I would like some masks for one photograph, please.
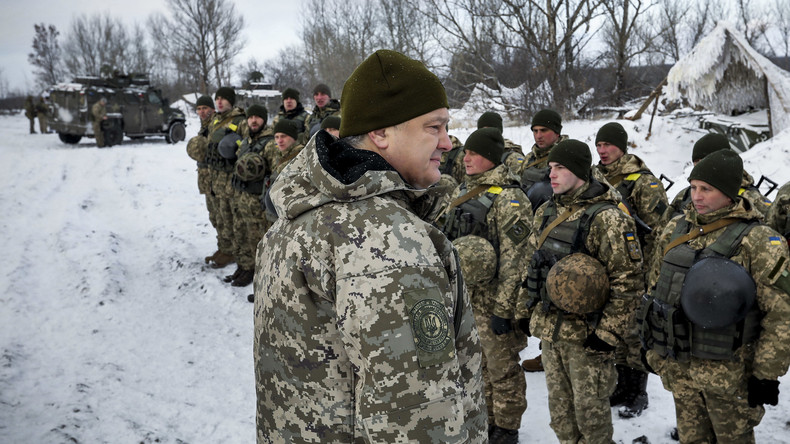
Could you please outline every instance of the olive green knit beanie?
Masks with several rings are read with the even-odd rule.
[[[341,119],[339,116],[329,116],[324,118],[321,124],[321,129],[340,129]]]
[[[718,133],[708,133],[701,138],[694,144],[692,152],[692,161],[697,162],[713,152],[730,149],[729,141],[725,135]]]
[[[624,128],[618,122],[609,122],[600,128],[596,136],[595,143],[602,142],[606,142],[616,146],[624,153],[627,153],[627,145],[628,135]]]
[[[586,181],[590,176],[590,168],[592,164],[592,158],[590,148],[583,142],[573,139],[566,139],[552,147],[548,156],[548,162],[555,162],[565,167],[579,178]]]
[[[331,91],[328,85],[322,83],[318,83],[314,88],[313,91],[313,95],[317,94],[318,93],[322,93],[326,95],[331,97]]]
[[[286,88],[281,94],[282,99],[284,100],[287,98],[291,98],[297,101],[298,103],[300,100],[300,95],[299,91],[293,88]]]
[[[736,202],[741,184],[743,175],[743,165],[742,160],[736,152],[728,149],[716,151],[702,158],[692,170],[689,177],[689,181],[694,180],[699,180],[705,182],[719,190],[725,195]]]
[[[297,125],[294,121],[287,119],[280,119],[275,125],[273,129],[273,134],[279,133],[283,133],[290,136],[295,139],[297,138],[299,133]]]
[[[210,96],[204,95],[203,95],[197,99],[195,107],[204,106],[211,107],[209,108],[215,109],[214,101],[212,100]]]
[[[246,113],[245,113],[247,117],[253,116],[257,116],[263,119],[265,124],[268,119],[268,111],[265,106],[258,104],[253,104],[247,108]]]
[[[379,50],[372,54],[357,67],[345,83],[341,97],[341,110],[342,120],[339,137],[355,136],[396,125],[441,108],[449,108],[445,90],[439,78],[425,67],[423,63],[391,50]]]
[[[230,87],[221,87],[216,91],[215,95],[215,99],[219,97],[226,99],[231,105],[231,106],[235,105],[236,99],[236,94],[234,89]]]
[[[490,161],[495,165],[500,165],[504,149],[504,142],[502,134],[497,128],[488,127],[477,130],[470,135],[466,141],[463,149],[477,153]]]
[[[533,117],[530,128],[532,129],[535,126],[543,126],[553,131],[558,134],[560,134],[562,127],[562,118],[556,111],[549,109],[543,109],[536,113]]]
[[[501,133],[503,130],[503,121],[502,117],[497,112],[487,111],[482,114],[479,118],[477,122],[477,128],[479,129],[487,127],[497,128]]]

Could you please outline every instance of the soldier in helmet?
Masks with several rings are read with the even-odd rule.
[[[286,88],[282,93],[282,104],[279,109],[278,113],[273,122],[275,126],[281,119],[286,119],[294,121],[296,124],[299,134],[305,131],[305,122],[309,114],[308,113],[300,101],[300,92],[293,88]]]
[[[394,51],[378,50],[355,69],[344,86],[340,141],[321,130],[310,140],[308,146],[281,171],[271,190],[271,200],[280,216],[260,243],[256,260],[254,358],[257,401],[257,442],[352,442],[485,443],[487,425],[481,379],[479,338],[458,264],[457,252],[443,234],[412,211],[410,202],[441,177],[438,170],[440,153],[451,149],[446,127],[449,117],[446,93],[439,79],[421,63]]]
[[[516,443],[523,413],[526,408],[526,380],[519,364],[519,353],[526,345],[526,336],[517,326],[516,309],[519,283],[523,281],[526,265],[522,258],[529,257],[528,236],[531,231],[532,209],[517,180],[501,162],[505,149],[501,131],[496,128],[482,128],[472,133],[464,144],[466,179],[455,191],[437,224],[451,241],[470,235],[480,236],[491,244],[495,253],[496,272],[492,279],[484,282],[466,281],[483,351],[483,373],[486,389],[491,443]],[[466,248],[459,251],[461,263],[479,261],[480,252]]]
[[[532,239],[536,249],[528,268],[524,309],[529,311],[520,317],[530,317],[529,332],[541,340],[552,428],[561,442],[611,443],[613,430],[609,400],[616,384],[615,351],[633,331],[632,320],[644,287],[642,257],[633,219],[618,208],[619,196],[611,187],[591,177],[591,155],[589,147],[583,142],[567,138],[554,146],[548,155],[549,174],[553,197],[536,211]],[[582,279],[584,289],[571,285],[555,285],[559,282],[576,281],[588,275],[580,271],[548,279],[554,266],[559,266],[567,260],[566,270],[594,266],[590,261],[579,261],[574,254],[586,255],[604,267],[608,278],[604,289],[593,279]],[[587,300],[589,295],[602,293],[606,297]],[[582,301],[573,302],[572,297]]]
[[[695,166],[702,159],[712,153],[721,150],[731,150],[729,141],[725,135],[718,133],[708,133],[699,139],[694,145],[692,152],[692,161]],[[749,173],[744,170],[741,185],[738,191],[739,195],[747,199],[763,216],[767,216],[771,205],[771,201],[761,193],[754,183],[754,179]],[[691,205],[691,198],[690,187],[687,187],[676,195],[669,207],[666,211],[664,217],[664,222],[668,222],[671,218],[683,213],[683,211]]]
[[[790,242],[790,182],[786,183],[778,190],[776,198],[772,205],[767,217],[766,223],[785,237]]]
[[[235,250],[233,231],[233,214],[232,207],[233,189],[231,183],[231,179],[234,172],[237,148],[241,141],[242,124],[246,119],[243,110],[234,107],[236,96],[234,89],[230,87],[220,87],[215,94],[216,113],[209,127],[208,144],[206,160],[211,172],[211,196],[214,201],[213,206],[217,213],[217,228],[218,252],[211,256],[205,258],[206,263],[210,263],[212,268],[223,268],[235,261],[233,254]]]
[[[655,234],[659,227],[668,203],[666,194],[660,180],[654,176],[642,159],[628,152],[628,135],[622,125],[616,122],[609,122],[600,128],[596,136],[596,148],[601,161],[593,167],[593,174],[599,175],[599,180],[607,182],[616,189],[631,215],[637,223],[637,232],[645,258],[652,257]],[[618,350],[618,385],[610,400],[612,406],[621,406],[618,412],[620,417],[629,418],[640,415],[648,405],[648,395],[646,391],[648,373],[638,366],[638,342],[628,346],[636,360],[632,356],[632,363],[628,364],[629,349]]]
[[[763,404],[777,405],[779,378],[787,372],[790,360],[790,281],[788,249],[778,233],[760,222],[761,214],[738,193],[743,176],[742,161],[733,150],[720,150],[701,159],[690,173],[692,205],[668,223],[658,239],[649,277],[651,292],[644,300],[639,314],[641,339],[646,349],[645,360],[661,377],[664,387],[673,393],[680,442],[687,443],[755,443],[753,428],[758,425],[764,413]]]
[[[102,126],[103,121],[108,119],[106,107],[107,100],[105,97],[101,97],[91,108],[92,125],[97,147],[101,148],[105,146],[104,133]]]
[[[36,108],[32,96],[28,95],[25,101],[24,107],[25,111],[25,115],[29,121],[29,133],[34,134],[36,133],[34,129],[36,116]]]
[[[265,128],[269,113],[263,105],[253,104],[246,110],[248,134],[243,140],[239,149],[231,182],[234,191],[232,203],[233,219],[234,256],[237,263],[237,270],[232,274],[224,278],[225,282],[230,282],[232,286],[241,287],[249,285],[253,281],[256,247],[268,227],[261,203],[261,199],[265,186],[265,180],[269,172],[268,165],[264,156],[264,149],[267,143],[274,139],[272,130]]]
[[[300,136],[300,143],[304,144],[317,132],[322,128],[322,123],[324,119],[330,116],[338,116],[340,113],[340,102],[336,99],[331,99],[331,90],[326,84],[320,83],[313,88],[313,99],[315,104],[310,115],[305,118],[305,130]]]
[[[196,111],[201,123],[201,127],[197,135],[190,139],[187,144],[187,153],[197,164],[197,176],[199,193],[205,195],[206,202],[210,223],[217,230],[217,216],[216,211],[213,205],[215,200],[211,198],[210,192],[211,188],[211,176],[206,159],[208,147],[208,142],[209,126],[215,111],[214,103],[210,96],[202,95],[196,102]],[[214,254],[220,252],[218,248]]]

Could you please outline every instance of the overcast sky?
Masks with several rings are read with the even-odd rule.
[[[27,60],[27,54],[31,52],[35,23],[53,24],[61,33],[59,42],[62,46],[73,18],[84,14],[90,16],[108,11],[111,17],[121,19],[129,28],[136,22],[144,24],[151,13],[158,12],[167,13],[166,0],[17,0],[4,2],[0,16],[0,74],[8,83],[11,91],[21,88],[25,92],[34,91],[35,83],[32,69]],[[301,25],[299,20],[303,0],[233,0],[238,11],[244,15],[245,26],[242,32],[248,44],[236,60],[238,65],[253,57],[261,61],[276,55],[278,50],[299,42],[297,34]]]

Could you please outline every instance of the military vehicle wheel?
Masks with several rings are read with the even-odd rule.
[[[166,141],[172,144],[180,142],[185,140],[186,132],[183,122],[175,122],[171,124],[166,135]]]
[[[64,133],[58,133],[59,139],[63,142],[69,144],[76,144],[81,140],[82,136]]]

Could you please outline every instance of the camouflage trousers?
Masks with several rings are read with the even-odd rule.
[[[39,128],[41,133],[44,134],[48,132],[48,119],[47,117],[40,114],[39,114],[38,118],[39,122]]]
[[[257,246],[270,225],[266,220],[260,201],[260,196],[236,190],[233,202],[233,229],[235,244],[234,256],[240,268],[246,270],[254,270]]]
[[[34,130],[35,124],[35,118],[33,117],[28,117],[29,123],[29,132],[30,134],[34,134],[35,132],[35,128]]]
[[[520,364],[519,352],[527,346],[527,337],[515,325],[512,332],[501,335],[495,335],[490,327],[490,314],[475,308],[474,313],[483,352],[482,371],[484,379],[486,400],[488,411],[489,424],[508,429],[520,429],[521,418],[527,407],[526,394],[526,380]]]
[[[617,380],[613,353],[603,353],[593,352],[584,348],[581,343],[566,341],[551,342],[542,341],[542,361],[545,372],[551,421],[550,425],[562,444],[583,442],[590,444],[612,444],[613,428],[609,397],[613,393]]]
[[[105,147],[104,139],[104,135],[103,131],[101,127],[101,121],[94,121],[92,124],[97,147]]]
[[[235,249],[234,245],[232,200],[233,192],[230,182],[231,175],[227,173],[215,170],[211,170],[211,194],[213,198],[213,207],[215,211],[218,248],[220,252],[231,255]]]
[[[673,393],[679,437],[681,443],[696,444],[710,443],[727,444],[741,443],[746,444],[755,442],[753,429],[760,423],[765,411],[762,406],[753,408],[748,405],[747,373],[746,366],[740,358],[732,361],[714,361],[692,358],[692,362],[681,363],[672,359],[662,359],[653,351],[647,351],[648,362],[661,377],[664,387]]]

